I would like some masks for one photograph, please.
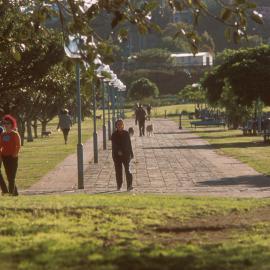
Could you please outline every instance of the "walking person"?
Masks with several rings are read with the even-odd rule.
[[[72,125],[72,120],[70,114],[69,116],[69,111],[67,109],[63,109],[59,117],[59,122],[57,128],[58,130],[59,128],[61,129],[63,133],[65,145],[66,143],[67,145],[68,135]]]
[[[117,186],[117,190],[121,189],[123,183],[123,179],[122,166],[123,165],[125,170],[127,185],[127,191],[129,191],[133,189],[132,184],[133,177],[130,171],[130,167],[129,165],[132,158],[134,157],[130,138],[128,131],[124,130],[124,123],[122,119],[118,119],[115,124],[116,128],[116,129],[113,133],[111,138],[112,144],[112,157],[114,162],[116,178]]]
[[[139,134],[140,136],[144,136],[145,134],[145,127],[146,113],[144,109],[141,104],[140,104],[136,112],[136,118],[135,122],[138,122],[139,126]]]
[[[147,111],[147,117],[149,121],[150,121],[152,106],[149,104],[148,104],[146,109]]]
[[[10,195],[17,196],[18,194],[17,188],[15,184],[15,180],[18,167],[18,155],[21,145],[21,141],[19,133],[16,131],[17,127],[16,120],[10,115],[5,115],[3,118],[3,125],[5,130],[0,136],[0,150],[1,158],[3,163],[7,178],[8,182],[8,191],[7,189],[4,180],[1,186],[3,193],[7,193],[7,190]]]

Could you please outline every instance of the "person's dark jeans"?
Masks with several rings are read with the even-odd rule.
[[[2,156],[2,159],[5,170],[7,176],[8,182],[8,192],[13,195],[18,195],[17,186],[16,188],[15,181],[18,165],[18,157],[6,156]]]
[[[62,129],[63,135],[64,135],[65,145],[67,142],[68,136],[70,129]]]
[[[139,132],[140,136],[144,136],[145,134],[145,121],[139,121]]]
[[[2,161],[0,161],[0,187],[2,191],[3,195],[4,193],[8,193],[8,190],[5,182],[2,175],[1,171],[1,167]]]
[[[130,160],[123,159],[119,158],[115,158],[114,161],[115,171],[116,175],[117,189],[120,189],[122,186],[123,182],[123,178],[122,165],[124,165],[125,173],[126,174],[127,188],[128,189],[132,187],[132,183],[133,177],[130,171],[130,165],[129,167]]]

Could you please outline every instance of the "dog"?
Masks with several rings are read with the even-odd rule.
[[[130,137],[134,135],[134,130],[131,126],[128,130],[128,132]]]
[[[153,135],[153,124],[149,124],[151,125],[147,125],[146,128],[147,136],[149,136]]]
[[[50,131],[42,131],[41,136],[42,137],[48,137],[53,133]]]

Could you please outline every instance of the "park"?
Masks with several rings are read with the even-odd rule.
[[[0,270],[35,270],[48,269],[79,270],[83,269],[104,270],[171,270],[175,269],[192,270],[270,270],[270,91],[270,4],[268,0],[185,0],[161,1],[119,0],[106,1],[100,0],[0,1],[0,113],[3,132],[0,136],[1,172],[5,181],[10,184],[6,168],[3,139],[7,131],[7,115],[12,115],[18,124],[14,131],[21,139],[21,147],[17,159],[16,184],[19,195],[2,189],[0,200]],[[127,160],[132,178],[132,186],[124,172],[123,184],[119,185],[114,153],[115,148],[113,136],[119,132],[117,122],[122,119],[133,150],[132,157]],[[67,117],[70,125],[66,135],[61,123],[61,117]],[[143,125],[139,118],[138,107],[144,112]]]

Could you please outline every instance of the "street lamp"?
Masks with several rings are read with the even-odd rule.
[[[83,146],[82,142],[81,123],[82,116],[81,113],[81,104],[80,83],[80,67],[81,51],[81,47],[84,41],[80,36],[69,36],[68,44],[64,44],[64,49],[66,54],[68,58],[76,59],[76,86],[77,112],[78,132],[77,153],[77,157],[78,179],[78,189],[84,189],[84,181],[83,160]]]

